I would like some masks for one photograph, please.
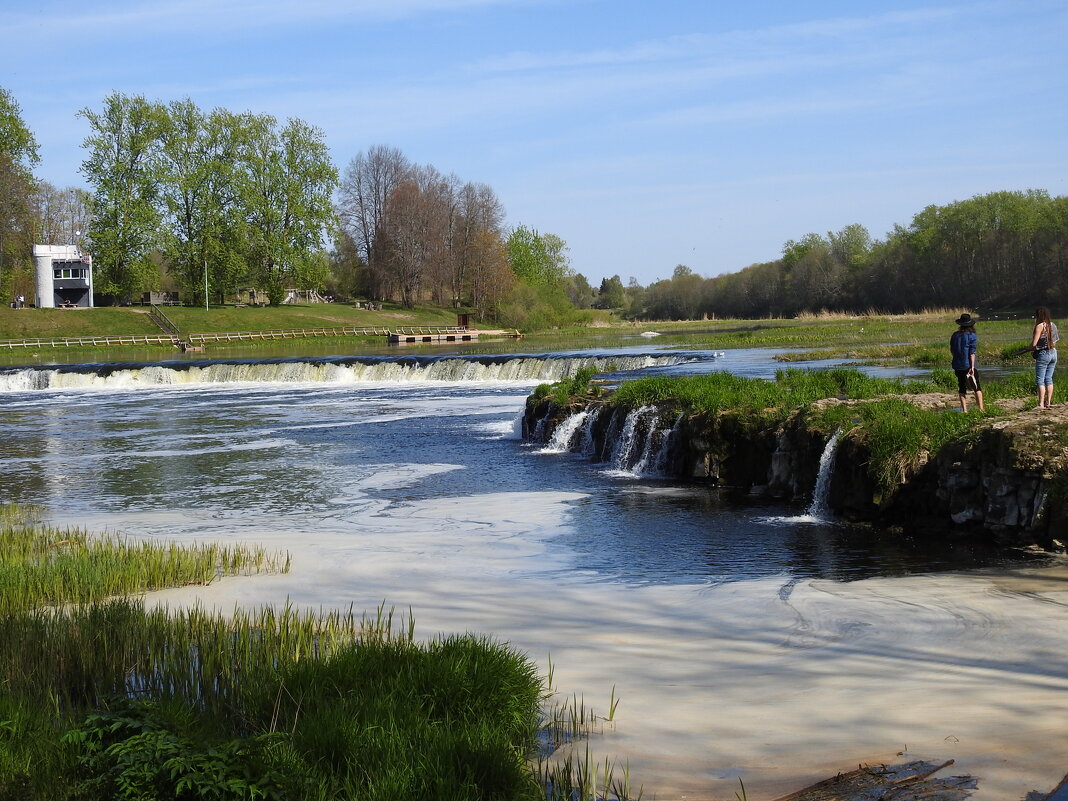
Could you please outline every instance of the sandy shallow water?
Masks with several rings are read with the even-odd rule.
[[[1042,569],[870,579],[848,583],[775,577],[718,584],[630,587],[558,571],[544,543],[573,493],[502,493],[408,504],[393,510],[373,538],[306,532],[289,538],[267,529],[254,541],[293,553],[293,571],[288,575],[227,579],[210,586],[166,591],[152,597],[171,606],[198,603],[221,610],[289,602],[316,609],[338,607],[372,611],[382,602],[406,614],[411,607],[419,636],[468,631],[490,634],[525,651],[544,669],[552,661],[557,689],[607,713],[612,687],[621,700],[615,723],[591,742],[592,754],[629,763],[631,780],[657,799],[734,799],[741,778],[751,799],[772,798],[864,763],[955,759],[952,775],[969,774],[978,779],[975,801],[1023,801],[1030,791],[1050,791],[1068,769],[1068,562]]]

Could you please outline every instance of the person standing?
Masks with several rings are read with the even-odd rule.
[[[960,327],[950,337],[950,348],[952,356],[952,366],[957,378],[961,412],[968,412],[967,392],[970,388],[974,392],[977,406],[980,412],[984,411],[982,388],[976,370],[977,335],[975,329],[975,321],[969,313],[964,313],[954,322]]]
[[[1056,344],[1059,340],[1059,333],[1056,323],[1052,322],[1049,310],[1045,307],[1038,307],[1034,315],[1035,323],[1030,349],[1035,359],[1036,382],[1039,408],[1051,408],[1054,388],[1053,378],[1058,358]]]

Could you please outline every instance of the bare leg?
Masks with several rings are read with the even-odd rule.
[[[1047,396],[1047,388],[1043,384],[1038,387],[1038,408],[1045,408],[1047,404],[1046,398]]]
[[[1046,400],[1047,408],[1051,408],[1053,403],[1052,398],[1053,396],[1054,386],[1051,384],[1046,387]]]
[[[976,391],[976,400],[979,411],[982,412],[984,411],[984,407],[983,396],[982,391]]]
[[[963,395],[959,395],[960,408],[962,412],[966,413],[968,410],[967,396],[962,394]]]

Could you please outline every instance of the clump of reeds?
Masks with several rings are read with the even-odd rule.
[[[141,600],[111,597],[173,583],[211,580],[219,574],[289,567],[255,549],[235,553],[206,546],[188,549],[157,546],[27,525],[33,515],[6,507],[0,513],[0,575],[19,578],[0,583],[0,793],[0,798],[39,799],[74,797],[88,801],[135,798],[306,799],[327,798],[465,800],[546,798],[546,786],[623,787],[606,769],[592,784],[576,784],[574,762],[544,770],[537,746],[547,695],[536,669],[524,655],[491,639],[467,634],[417,643],[412,616],[397,618],[382,605],[371,616],[350,611],[308,612],[288,606],[222,614],[199,609],[147,608]],[[589,731],[596,718],[581,705],[568,713],[573,737]],[[596,796],[570,794],[568,799],[588,801]]]
[[[209,584],[220,577],[265,572],[286,572],[289,568],[289,555],[270,553],[259,547],[231,547],[212,544],[185,545],[134,540],[116,535],[91,535],[85,531],[26,524],[26,514],[8,511],[7,515],[13,522],[0,522],[0,564],[5,586],[0,596],[0,614],[50,605],[93,602],[106,598],[189,584]]]

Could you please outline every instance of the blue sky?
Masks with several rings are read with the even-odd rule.
[[[595,284],[614,274],[648,285],[682,264],[707,277],[778,257],[785,241],[861,223],[878,239],[924,208],[999,190],[1045,189],[1054,195],[1068,194],[1068,3],[1058,0],[924,3],[920,2],[611,0],[29,0],[0,14],[0,85],[12,92],[42,148],[38,176],[62,187],[79,184],[86,123],[75,114],[116,91],[166,102],[190,96],[200,106],[300,118],[322,129],[338,169],[372,145],[397,146],[413,161],[492,186],[506,207],[509,226],[522,224],[561,236],[569,244],[572,266]]]

